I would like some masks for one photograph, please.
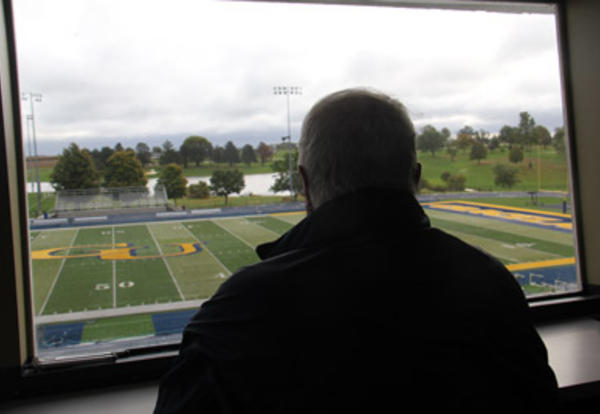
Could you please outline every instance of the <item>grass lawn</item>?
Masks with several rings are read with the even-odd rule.
[[[469,159],[469,151],[458,153],[453,161],[445,151],[436,153],[435,157],[428,152],[419,151],[418,159],[423,166],[423,176],[430,184],[440,186],[444,185],[441,175],[446,171],[452,174],[463,174],[466,178],[466,187],[480,191],[498,191],[507,190],[494,184],[493,166],[499,163],[511,164],[518,168],[518,183],[510,189],[519,191],[548,190],[567,191],[568,185],[567,179],[568,173],[565,158],[551,147],[539,150],[535,149],[530,153],[525,150],[525,156],[523,161],[517,164],[508,163],[508,150],[497,149],[493,151],[488,151],[488,157],[479,163]],[[531,160],[531,167],[528,165]]]
[[[41,210],[40,215],[43,215],[44,210],[49,213],[54,210],[55,202],[55,193],[43,192],[41,195]],[[27,193],[28,203],[28,214],[29,218],[36,218],[38,215],[38,204],[37,193]]]
[[[50,182],[50,176],[52,172],[54,167],[52,166],[45,166],[43,167],[38,167],[39,176],[41,182]],[[30,182],[35,182],[35,170],[34,168],[30,168],[26,173],[27,181]]]

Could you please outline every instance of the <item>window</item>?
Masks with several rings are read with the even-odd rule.
[[[235,268],[257,260],[252,248],[283,233],[302,217],[301,202],[294,204],[286,190],[288,154],[293,153],[303,115],[318,98],[333,90],[360,85],[374,86],[397,97],[406,104],[419,131],[419,157],[425,168],[420,199],[435,225],[491,252],[507,264],[530,297],[580,292],[582,284],[576,270],[571,195],[564,141],[562,103],[555,18],[548,6],[538,8],[546,13],[521,14],[324,5],[200,2],[144,2],[143,13],[138,2],[54,2],[50,5],[24,1],[13,5],[22,102],[23,153],[27,154],[30,253],[36,356],[42,361],[179,341],[181,329],[194,311]],[[205,180],[215,168],[225,172],[229,163],[245,172],[246,187],[239,196],[204,199],[169,197],[169,189],[155,187],[158,170],[172,163],[181,164],[190,184]],[[59,156],[88,160],[98,173],[87,190],[55,192],[49,184]],[[143,164],[146,179],[124,183],[106,178],[112,163],[122,163]],[[273,158],[262,165],[258,157],[247,166],[242,160],[246,143],[257,153],[261,140],[273,150]],[[250,173],[273,174],[270,165],[279,161],[279,194]],[[226,158],[229,140],[240,160]],[[201,150],[206,141],[185,138],[205,137],[213,150]],[[374,22],[367,31],[360,22]]]

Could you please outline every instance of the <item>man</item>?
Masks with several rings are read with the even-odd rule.
[[[548,365],[545,347],[530,322],[527,303],[513,276],[494,258],[431,226],[414,196],[422,169],[416,158],[414,129],[403,105],[387,96],[370,90],[355,89],[333,93],[314,105],[304,121],[299,147],[299,170],[303,180],[308,216],[276,241],[256,248],[262,262],[234,273],[200,309],[185,330],[178,362],[161,382],[156,413],[186,412],[223,413],[328,413],[361,411],[367,413],[438,410],[453,412],[534,412],[551,410],[556,398],[556,380]]]

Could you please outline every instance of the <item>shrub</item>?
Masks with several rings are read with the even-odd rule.
[[[455,174],[457,175],[451,175],[446,181],[448,190],[453,191],[464,191],[465,188],[466,178],[464,175],[460,174]]]
[[[509,188],[515,185],[519,181],[517,177],[517,173],[518,171],[517,167],[501,164],[497,164],[493,169],[495,177],[494,181],[496,185]]]
[[[519,146],[513,146],[510,150],[508,157],[509,157],[509,161],[513,163],[518,163],[522,161],[523,161],[524,157],[523,149]]]
[[[208,198],[210,194],[210,190],[208,184],[202,180],[197,184],[192,184],[188,186],[188,197],[196,199],[201,199]]]

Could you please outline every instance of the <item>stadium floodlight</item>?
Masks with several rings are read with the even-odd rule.
[[[292,151],[291,153],[292,145],[291,127],[290,116],[290,95],[302,95],[302,87],[296,86],[279,86],[273,88],[274,94],[277,95],[286,95],[287,113],[287,136],[282,137],[282,141],[288,140],[289,146],[289,180],[290,196],[293,196],[292,161]]]
[[[37,216],[39,217],[41,213],[42,209],[41,204],[41,186],[39,174],[39,161],[38,157],[35,124],[34,102],[42,102],[42,94],[38,93],[27,92],[22,94],[22,100],[26,101],[28,100],[30,104],[30,114],[25,120],[31,122],[31,127],[33,142],[34,152],[35,180],[37,184]]]

